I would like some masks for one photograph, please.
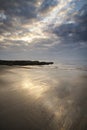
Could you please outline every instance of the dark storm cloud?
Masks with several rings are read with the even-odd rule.
[[[45,11],[51,7],[53,7],[57,5],[58,3],[58,1],[56,0],[44,0],[41,5],[41,11]]]
[[[0,48],[6,48],[14,45],[15,47],[17,44],[17,48],[20,42],[21,47],[23,42],[24,45],[24,43],[21,39],[21,35],[25,35],[23,34],[27,33],[27,29],[25,29],[25,28],[21,26],[23,25],[30,24],[31,26],[31,21],[35,19],[36,19],[37,15],[36,7],[35,6],[35,2],[36,4],[35,0],[0,0]],[[26,42],[25,45],[27,42],[26,40]]]
[[[87,4],[85,4],[79,11],[77,15],[75,15],[75,20],[80,23],[83,22],[87,22]]]
[[[24,1],[18,0],[9,0],[11,1],[3,0],[4,1],[1,0],[0,3],[0,10],[2,10],[3,15],[7,17],[3,19],[2,17],[3,22],[7,22],[7,23],[11,21],[13,17],[14,18],[17,17],[28,19],[35,18],[36,16],[36,11],[35,13],[36,9],[36,8],[32,2],[29,1],[31,0],[24,0],[26,1],[22,0]],[[25,19],[21,19],[23,20]]]
[[[78,13],[74,16],[73,20],[74,18],[74,22],[68,23],[70,22],[64,23],[60,26],[59,26],[54,29],[54,33],[58,36],[64,39],[69,40],[76,42],[82,41],[80,42],[84,41],[85,43],[87,40],[87,5],[84,5],[84,7],[78,11]]]

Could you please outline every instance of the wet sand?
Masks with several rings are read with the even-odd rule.
[[[30,68],[22,67],[14,67],[0,66],[0,130],[22,130],[20,129],[27,130],[86,130],[87,128],[87,73],[86,71],[78,70],[60,70],[56,67],[28,67]]]

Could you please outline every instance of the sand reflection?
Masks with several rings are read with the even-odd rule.
[[[1,67],[0,84],[0,129],[23,129],[30,130],[28,129],[37,130],[82,130],[86,130],[87,126],[87,93],[86,95],[87,89],[87,74],[79,71],[75,71],[59,70],[55,68],[43,68],[39,67],[34,69],[31,68],[29,69],[17,67],[3,67],[3,70]]]

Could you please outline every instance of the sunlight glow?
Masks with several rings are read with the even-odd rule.
[[[29,94],[30,95],[36,99],[41,98],[46,90],[48,90],[46,89],[48,88],[43,85],[41,85],[37,83],[35,83],[30,79],[25,78],[22,83],[23,88],[25,91],[26,89]]]

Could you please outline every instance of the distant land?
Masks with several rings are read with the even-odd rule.
[[[44,62],[38,61],[29,61],[25,60],[27,61],[23,60],[0,60],[0,65],[6,65],[10,66],[17,65],[23,66],[30,65],[46,65],[55,64],[52,62],[46,62],[42,61]]]

